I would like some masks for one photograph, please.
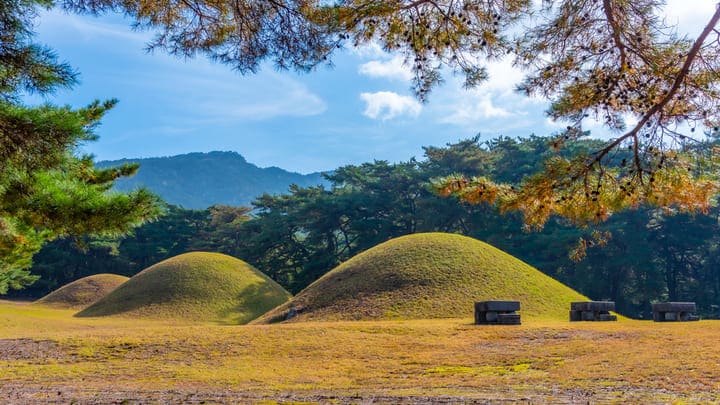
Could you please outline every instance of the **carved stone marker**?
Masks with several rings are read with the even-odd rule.
[[[572,302],[570,310],[570,322],[579,321],[617,321],[616,315],[612,315],[608,312],[615,310],[615,302],[611,301],[590,301],[586,302]]]
[[[520,301],[483,301],[475,303],[475,324],[519,325],[521,322],[520,315],[515,312],[520,310]]]
[[[663,303],[652,304],[653,320],[656,322],[673,322],[698,321],[699,317],[694,314],[696,311],[696,306],[695,302],[667,302]]]

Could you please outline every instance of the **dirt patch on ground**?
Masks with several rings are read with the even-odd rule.
[[[47,340],[18,339],[0,339],[0,361],[25,361],[31,364],[46,364],[49,360],[62,361],[72,360],[74,356],[63,352],[55,341]]]
[[[1,385],[0,392],[7,405],[40,404],[134,404],[201,404],[214,403],[218,404],[275,403],[284,404],[311,403],[404,405],[415,404],[496,404],[519,403],[546,403],[528,398],[504,399],[456,397],[394,396],[355,396],[284,394],[280,393],[273,396],[265,396],[244,392],[217,390],[213,391],[199,390],[150,390],[142,391],[115,389],[94,390],[65,386],[56,387],[38,386],[11,383]],[[558,403],[573,403],[570,400]]]

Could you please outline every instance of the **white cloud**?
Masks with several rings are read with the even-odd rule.
[[[488,73],[489,79],[487,82],[482,84],[479,88],[489,91],[497,92],[505,94],[508,93],[515,93],[515,87],[523,80],[524,76],[523,72],[518,68],[514,67],[512,63],[512,57],[508,56],[498,61],[489,62],[485,64]]]
[[[506,57],[498,61],[484,63],[489,75],[489,80],[474,88],[466,89],[463,85],[463,77],[459,75],[451,78],[431,95],[430,109],[435,122],[457,126],[466,130],[476,130],[480,129],[500,132],[526,125],[533,121],[542,121],[542,110],[546,105],[546,101],[538,98],[528,97],[515,91],[515,87],[523,78],[523,72],[519,69],[512,66],[512,57]]]
[[[386,78],[392,80],[410,81],[412,78],[412,72],[404,63],[403,56],[397,55],[389,60],[372,60],[359,66],[359,73],[374,78]]]
[[[353,55],[363,58],[371,58],[375,59],[380,58],[388,58],[389,53],[382,49],[382,46],[377,41],[373,41],[366,44],[364,44],[358,47],[353,46],[348,48],[348,52]]]
[[[366,108],[363,114],[368,117],[374,119],[388,120],[400,115],[408,115],[415,116],[419,115],[422,109],[421,105],[415,98],[407,96],[402,96],[394,92],[380,91],[381,92],[369,93],[365,92],[360,95],[361,99],[366,102]]]
[[[438,122],[461,125],[486,119],[496,119],[507,118],[512,115],[509,111],[504,108],[494,105],[491,93],[483,93],[476,90],[468,92],[464,97],[455,101],[454,107],[449,115],[440,118]]]

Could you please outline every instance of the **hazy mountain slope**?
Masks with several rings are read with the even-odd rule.
[[[318,172],[306,175],[287,171],[277,167],[261,168],[247,161],[237,152],[211,152],[207,153],[192,153],[169,157],[134,159],[125,159],[113,161],[103,161],[96,164],[100,167],[114,166],[132,162],[140,163],[140,169],[134,177],[118,181],[116,185],[117,190],[126,191],[144,185],[170,203],[188,208],[205,208],[214,204],[239,205],[249,205],[254,198],[264,193],[276,194],[285,192],[291,184],[306,186],[328,184]]]

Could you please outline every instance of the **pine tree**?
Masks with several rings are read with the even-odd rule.
[[[10,0],[0,2],[0,295],[10,289],[19,289],[38,279],[28,272],[32,257],[45,242],[61,236],[91,234],[106,235],[121,234],[159,214],[157,197],[144,190],[123,194],[110,192],[114,179],[134,173],[138,167],[128,166],[100,170],[94,167],[91,157],[77,155],[77,148],[81,143],[97,139],[94,130],[105,113],[117,101],[95,102],[84,108],[76,109],[51,105],[27,106],[22,103],[23,94],[32,93],[43,95],[61,87],[71,87],[75,81],[76,74],[67,64],[59,62],[51,50],[34,43],[31,27],[39,7],[50,7],[52,2],[44,0]]]

